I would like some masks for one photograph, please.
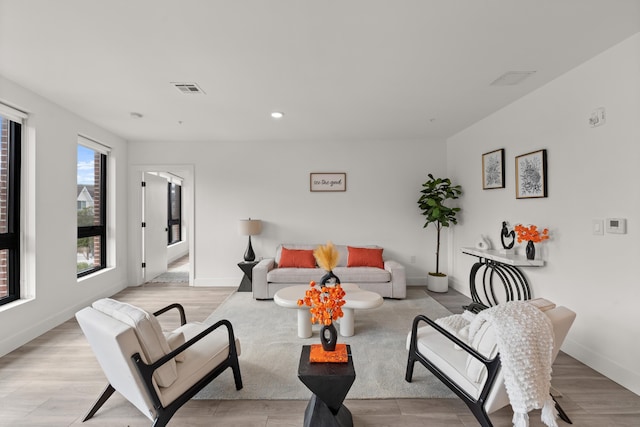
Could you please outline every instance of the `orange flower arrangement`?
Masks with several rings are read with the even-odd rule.
[[[549,238],[548,234],[549,230],[546,228],[542,230],[542,233],[538,230],[537,226],[533,225],[526,227],[521,224],[517,224],[514,228],[517,234],[517,242],[520,243],[523,241],[531,241],[535,243],[538,243]]]
[[[297,301],[298,306],[306,305],[310,307],[311,317],[311,322],[321,324],[327,326],[331,325],[333,321],[343,316],[342,306],[345,304],[344,298],[345,292],[339,283],[334,286],[323,286],[318,290],[315,281],[310,281],[310,289],[307,290],[304,298]]]

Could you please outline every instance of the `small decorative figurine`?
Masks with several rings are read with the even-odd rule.
[[[501,237],[501,242],[504,249],[507,250],[512,249],[514,245],[515,241],[515,234],[514,230],[509,231],[507,227],[507,222],[503,220],[502,224]],[[508,244],[505,243],[505,238],[509,238],[510,236],[511,240],[512,241]]]

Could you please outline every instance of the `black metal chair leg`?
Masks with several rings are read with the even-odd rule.
[[[573,424],[572,422],[566,413],[561,407],[559,403],[557,401],[554,396],[551,396],[555,404],[555,407],[558,412],[559,417],[564,421],[569,424]]]
[[[152,425],[152,427],[165,427],[169,422],[174,413],[174,412],[170,413],[170,414],[165,412],[159,411]]]
[[[113,394],[115,390],[109,383],[103,392],[89,411],[83,420],[84,422],[93,417],[93,416],[109,398]]]
[[[237,359],[236,362],[234,366],[232,367],[232,371],[234,378],[236,389],[236,390],[240,390],[244,387],[243,386],[240,369],[239,366]]]

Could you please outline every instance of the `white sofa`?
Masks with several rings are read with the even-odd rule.
[[[378,293],[383,297],[398,299],[406,298],[406,278],[404,266],[396,261],[385,259],[383,254],[384,268],[370,267],[347,267],[349,253],[347,245],[335,245],[340,255],[337,267],[332,272],[344,283],[355,283],[362,289]],[[252,282],[253,298],[258,299],[272,299],[277,291],[286,287],[304,284],[308,285],[311,280],[319,281],[327,272],[320,267],[312,268],[278,268],[283,247],[295,250],[311,250],[316,248],[318,244],[282,244],[277,247],[275,257],[261,260],[252,270]],[[377,246],[358,246],[368,248],[380,248]]]

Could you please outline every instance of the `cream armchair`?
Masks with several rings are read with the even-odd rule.
[[[510,403],[505,386],[505,380],[501,365],[501,361],[496,344],[496,337],[490,327],[470,343],[465,342],[433,320],[423,315],[418,315],[413,322],[412,329],[407,338],[408,359],[405,380],[412,382],[415,361],[423,365],[465,402],[482,427],[493,427],[489,415]],[[553,347],[551,360],[552,364],[576,316],[574,312],[565,307],[556,307],[544,312],[549,318],[553,327]],[[572,422],[553,397],[560,418],[570,424]]]
[[[200,323],[187,323],[183,307],[178,304],[172,304],[152,314],[134,306],[106,298],[97,301],[76,313],[77,320],[109,382],[105,390],[87,414],[83,421],[90,419],[116,390],[153,422],[153,426],[165,426],[176,411],[199,391],[228,368],[232,369],[237,391],[243,387],[238,360],[240,347],[229,321],[221,320],[211,326]],[[173,309],[179,310],[182,326],[169,333],[163,333],[156,316]]]

